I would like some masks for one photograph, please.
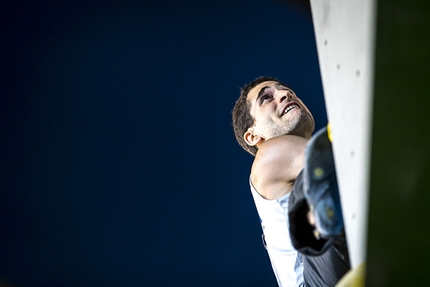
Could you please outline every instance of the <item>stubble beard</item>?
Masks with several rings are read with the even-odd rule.
[[[263,127],[265,127],[260,129],[266,140],[275,137],[283,135],[294,135],[302,137],[309,139],[314,129],[314,121],[312,116],[302,111],[298,116],[287,122],[281,124],[274,122],[271,118],[263,122]]]

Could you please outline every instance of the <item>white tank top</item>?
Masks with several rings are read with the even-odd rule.
[[[263,238],[268,252],[272,267],[278,282],[278,285],[284,287],[298,287],[304,284],[303,275],[303,262],[300,254],[293,247],[290,239],[288,217],[288,203],[290,195],[289,193],[278,199],[274,200],[268,200],[263,198],[256,190],[250,180],[250,187],[260,219],[263,231]]]

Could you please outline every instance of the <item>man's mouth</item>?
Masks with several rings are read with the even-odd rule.
[[[295,108],[300,108],[300,107],[297,103],[293,102],[291,102],[287,104],[284,108],[283,113],[282,111],[281,116],[282,116],[286,114],[290,111]]]

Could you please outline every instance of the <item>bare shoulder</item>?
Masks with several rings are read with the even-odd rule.
[[[251,181],[261,195],[268,199],[276,199],[290,192],[294,182],[303,167],[305,149],[308,140],[304,138],[290,135],[283,135],[267,140],[260,146],[253,164],[251,174]]]

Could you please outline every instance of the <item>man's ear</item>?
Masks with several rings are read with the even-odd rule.
[[[247,144],[251,146],[256,146],[258,147],[264,140],[259,133],[256,132],[255,127],[251,127],[246,131],[244,135],[244,139]]]

